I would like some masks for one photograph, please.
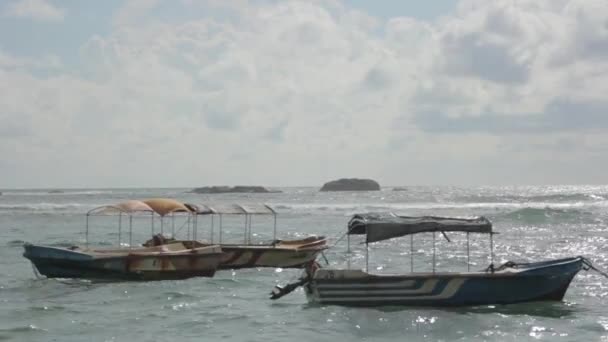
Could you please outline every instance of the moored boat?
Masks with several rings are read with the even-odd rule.
[[[549,300],[557,301],[562,300],[571,280],[583,266],[584,260],[581,256],[563,259],[501,267],[493,272],[439,273],[421,273],[406,275],[374,275],[363,271],[320,269],[314,273],[311,280],[305,287],[309,301],[316,303],[352,306],[388,306],[397,305],[420,306],[456,306],[519,303],[523,302]]]
[[[284,241],[280,240],[273,243],[251,244],[220,244],[223,254],[218,268],[219,270],[264,267],[285,268],[302,268],[316,259],[318,254],[322,252],[326,248],[325,243],[325,239],[321,237],[310,237],[305,239]],[[184,245],[194,247],[203,247],[207,245],[198,241],[182,241]]]
[[[94,280],[159,280],[182,279],[199,276],[206,277],[213,277],[221,258],[221,249],[218,245],[191,249],[179,243],[157,247],[139,248],[127,250],[123,249],[93,249],[76,247],[72,248],[64,248],[26,244],[24,256],[31,261],[39,273],[49,278],[74,278]]]
[[[558,301],[562,300],[574,276],[582,269],[593,268],[589,260],[580,256],[554,260],[529,263],[520,263],[508,262],[498,267],[493,267],[493,233],[490,221],[483,217],[472,218],[416,217],[399,216],[392,214],[360,214],[353,216],[348,225],[347,235],[365,235],[366,251],[366,270],[319,268],[317,263],[311,263],[306,269],[304,276],[296,283],[284,287],[276,287],[270,299],[276,299],[290,292],[297,286],[304,286],[308,300],[313,303],[352,306],[455,306],[505,304],[547,300]],[[368,270],[367,244],[417,233],[433,233],[433,272],[414,272],[412,261],[410,272],[402,274],[370,274]],[[453,272],[435,272],[435,235],[438,231],[447,238],[446,232],[463,232],[467,234],[467,263],[469,252],[469,233],[487,234],[490,238],[490,267],[481,271]],[[350,251],[350,237],[347,245]]]
[[[149,246],[161,245],[165,243],[180,242],[190,248],[198,248],[208,246],[216,243],[221,246],[223,253],[218,269],[236,269],[260,267],[291,268],[301,268],[315,260],[320,253],[327,248],[325,236],[310,236],[302,239],[290,240],[283,240],[277,239],[277,214],[270,206],[263,204],[250,204],[246,205],[232,204],[218,204],[212,205],[196,204],[185,204],[190,210],[200,216],[211,216],[211,221],[209,241],[197,240],[197,226],[196,222],[192,239],[183,240],[158,236],[143,244]],[[252,242],[252,224],[253,216],[268,215],[273,217],[273,239],[268,242]],[[244,217],[244,231],[242,243],[226,242],[223,232],[223,223],[227,215]],[[216,242],[215,225],[216,220],[218,223]]]
[[[221,248],[217,245],[213,245],[190,248],[181,243],[174,243],[166,245],[153,247],[132,247],[132,220],[134,215],[141,214],[153,216],[155,211],[147,204],[141,201],[128,201],[119,204],[95,208],[87,213],[87,223],[85,233],[85,246],[65,248],[50,246],[35,245],[27,243],[24,246],[24,257],[30,260],[39,273],[49,278],[78,278],[94,280],[152,280],[181,279],[199,276],[209,277],[213,276],[219,264],[222,254]],[[89,248],[89,216],[117,214],[119,218],[119,248]],[[129,247],[121,247],[123,215],[129,219]]]

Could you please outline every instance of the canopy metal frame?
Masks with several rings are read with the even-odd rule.
[[[215,226],[216,222],[215,217],[218,216],[218,228],[219,244],[223,243],[224,216],[238,216],[243,215],[244,219],[243,244],[251,244],[252,240],[252,233],[253,217],[261,215],[273,215],[273,241],[276,241],[277,229],[277,213],[272,207],[266,204],[256,204],[255,208],[250,207],[253,205],[230,204],[216,205],[206,204],[196,205],[188,204],[197,208],[196,215],[208,215],[211,217],[210,228],[210,243],[215,243]],[[198,229],[198,225],[194,225],[195,233]]]
[[[157,216],[160,220],[160,234],[165,235],[165,218],[169,218],[171,226],[171,237],[175,238],[180,231],[186,226],[186,233],[187,239],[190,239],[191,234],[193,235],[193,239],[196,234],[196,230],[194,229],[196,221],[196,216],[193,212],[178,211],[174,211],[164,215],[157,214],[152,216],[151,231],[152,236],[154,236],[156,232],[154,222]],[[175,220],[180,217],[185,217],[186,221],[176,230]]]
[[[132,233],[133,223],[133,217],[139,216],[143,214],[150,215],[151,222],[150,223],[152,237],[155,233],[155,219],[158,215],[160,219],[160,230],[161,234],[164,234],[164,219],[167,215],[171,217],[171,229],[173,237],[175,237],[175,220],[176,216],[175,213],[188,215],[187,216],[186,220],[188,240],[190,237],[190,228],[193,221],[192,217],[194,213],[181,210],[172,211],[164,215],[161,215],[152,208],[144,210],[126,210],[118,204],[119,205],[107,205],[94,208],[90,210],[86,213],[85,235],[85,245],[88,249],[89,243],[90,217],[95,216],[108,216],[112,213],[118,213],[118,246],[122,246],[123,216],[129,217],[128,221],[129,229],[129,248],[132,248],[133,244],[133,237]],[[178,217],[184,215],[176,215]]]
[[[432,233],[432,273],[436,274],[436,233],[441,232],[448,241],[450,241],[444,230],[438,230],[426,231]],[[489,253],[490,259],[490,271],[494,272],[494,250],[493,235],[498,233],[491,231],[491,226],[489,232],[475,232],[481,234],[489,234],[489,239],[490,249]],[[347,268],[351,269],[351,242],[350,235],[354,234],[353,231],[355,227],[351,227],[349,223],[349,228],[347,232]],[[424,232],[416,232],[406,235],[410,235],[410,273],[414,272],[414,234],[426,233]],[[465,230],[466,236],[467,264],[467,271],[470,271],[470,232]],[[365,250],[365,271],[369,273],[369,244],[366,233]],[[398,216],[391,213],[392,216],[397,217]],[[439,218],[442,219],[451,219],[449,218]]]
[[[85,247],[88,248],[89,244],[90,217],[97,216],[111,216],[107,213],[104,213],[103,210],[110,210],[114,211],[118,213],[118,246],[122,246],[122,218],[124,214],[129,218],[128,222],[129,230],[129,248],[132,248],[133,218],[135,216],[145,215],[149,215],[153,218],[155,213],[154,211],[144,210],[128,211],[123,209],[118,206],[107,205],[94,208],[88,211],[85,216],[86,217],[85,230]]]
[[[142,213],[149,214],[151,219],[150,224],[152,237],[156,232],[155,227],[156,215],[158,215],[160,222],[160,233],[165,234],[165,217],[170,217],[170,221],[171,232],[173,239],[186,225],[187,229],[187,239],[198,240],[198,215],[209,215],[211,219],[210,240],[211,244],[215,242],[215,225],[217,220],[219,224],[218,229],[219,243],[222,244],[223,234],[223,217],[229,215],[243,215],[244,219],[244,227],[243,244],[252,244],[252,236],[253,216],[262,215],[272,215],[273,219],[273,241],[277,240],[277,213],[272,207],[266,204],[258,204],[242,205],[238,204],[224,205],[200,205],[184,204],[190,211],[176,210],[161,214],[153,209],[129,211],[118,205],[109,205],[97,207],[90,210],[86,214],[85,237],[85,246],[89,246],[90,217],[95,216],[108,216],[109,212],[118,213],[118,241],[119,247],[122,243],[123,235],[123,215],[128,216],[129,234],[129,246],[132,246],[132,235],[133,217]],[[186,222],[176,232],[175,218],[183,215],[174,215],[177,214],[186,214]],[[217,215],[218,220],[214,219]]]

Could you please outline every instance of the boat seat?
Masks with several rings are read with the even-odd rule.
[[[181,251],[187,249],[189,249],[181,242],[178,242],[174,243],[170,243],[165,245],[157,246],[157,248],[161,251]]]

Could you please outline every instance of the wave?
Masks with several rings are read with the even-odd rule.
[[[522,203],[512,202],[496,202],[490,203],[486,202],[464,203],[393,203],[360,203],[338,204],[319,203],[295,204],[270,204],[279,211],[312,212],[326,212],[331,211],[339,213],[357,211],[357,212],[370,211],[394,211],[397,213],[404,210],[414,210],[469,209],[499,210],[502,209],[516,209],[516,211],[528,209],[551,210],[565,210],[573,208],[602,207],[608,207],[608,201],[602,201],[593,203],[577,202],[572,203],[548,202],[526,202]]]
[[[593,221],[594,215],[587,211],[577,207],[556,208],[548,207],[541,208],[528,207],[509,212],[499,216],[500,218],[504,218],[530,224],[540,224],[557,221],[562,222],[582,222]]]
[[[19,333],[23,332],[42,331],[48,331],[45,329],[43,329],[36,326],[32,324],[28,325],[26,325],[9,328],[4,328],[0,329],[0,332],[15,333],[13,332]]]
[[[534,202],[564,203],[579,202],[595,202],[606,201],[608,198],[608,194],[604,193],[594,194],[596,193],[575,193],[571,194],[558,194],[536,195],[476,195],[456,196],[453,200],[457,202],[463,202],[467,203],[471,202],[492,203],[511,203]]]
[[[46,202],[42,203],[22,203],[0,204],[0,213],[9,215],[14,214],[20,215],[24,214],[43,215],[63,215],[84,214],[91,209],[101,206],[101,204],[81,203],[51,203]]]
[[[182,292],[174,291],[167,291],[169,292],[164,292],[158,296],[156,297],[159,299],[171,300],[178,299],[182,299],[180,300],[187,299],[196,299],[200,298],[194,295]]]
[[[16,240],[12,240],[7,243],[6,246],[11,247],[22,247],[25,242],[25,241],[17,239]]]
[[[54,203],[48,203],[26,203],[4,204],[0,204],[0,212],[57,212],[73,210],[87,208],[95,206],[89,204],[75,203],[64,203],[60,204]]]
[[[604,201],[608,198],[607,194],[579,193],[574,194],[560,194],[542,195],[530,196],[529,199],[531,201],[546,201],[553,202],[551,201],[564,202],[589,201]]]
[[[394,212],[398,214],[408,214],[408,211],[441,210],[476,210],[484,212],[507,211],[514,211],[514,216],[521,215],[528,216],[537,214],[525,211],[529,209],[537,209],[541,210],[554,209],[558,210],[604,208],[608,208],[608,200],[600,200],[592,202],[579,201],[575,202],[468,202],[391,202],[387,203],[377,202],[351,203],[267,203],[280,214],[292,212],[302,214],[351,214],[357,212]],[[103,205],[99,203],[80,203],[76,202],[62,203],[40,202],[42,203],[16,203],[0,204],[0,213],[14,213],[21,214],[25,213],[40,214],[84,214],[91,209]]]

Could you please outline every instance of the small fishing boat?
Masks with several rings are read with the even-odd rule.
[[[219,264],[222,254],[221,248],[217,245],[212,245],[190,248],[178,242],[161,246],[147,247],[133,247],[132,240],[133,218],[137,215],[150,215],[153,223],[155,210],[145,202],[132,200],[114,205],[104,206],[90,210],[86,215],[85,247],[74,246],[69,248],[35,245],[26,243],[24,256],[31,261],[37,272],[49,278],[77,278],[95,280],[156,280],[181,279],[199,276],[208,277],[213,276]],[[89,248],[89,220],[91,216],[117,214],[119,218],[118,248]],[[162,212],[166,213],[190,211],[178,202],[172,203],[163,202]],[[129,242],[128,247],[122,247],[122,218],[128,218],[129,224]],[[158,204],[156,200],[150,204]]]
[[[492,223],[484,217],[471,218],[419,217],[398,216],[393,214],[359,214],[353,216],[347,225],[348,248],[350,252],[350,235],[365,235],[366,253],[366,270],[320,268],[317,263],[311,263],[306,269],[302,278],[295,283],[282,287],[278,286],[273,290],[271,299],[277,299],[303,285],[309,301],[313,303],[352,306],[460,306],[516,303],[547,300],[558,301],[562,300],[572,279],[582,269],[595,269],[589,260],[581,256],[530,263],[519,263],[509,262],[494,268],[493,239]],[[368,244],[375,242],[420,233],[433,233],[433,272],[414,272],[412,258],[410,262],[410,274],[369,274],[368,269]],[[469,233],[487,234],[490,238],[490,267],[481,271],[453,272],[435,272],[435,235],[440,232],[449,240],[445,232],[464,232],[467,236],[467,262],[469,258]],[[410,256],[413,256],[413,237],[410,241]]]
[[[144,246],[157,246],[162,244],[179,242],[190,248],[199,248],[215,244],[219,245],[223,252],[222,258],[218,269],[236,269],[262,267],[287,268],[301,268],[315,260],[320,253],[327,248],[325,236],[310,236],[302,239],[292,240],[283,240],[277,239],[277,212],[271,207],[264,204],[250,204],[246,205],[232,204],[185,204],[190,210],[198,216],[205,216],[210,217],[209,241],[197,240],[197,232],[198,218],[194,225],[192,239],[180,240],[173,237],[168,238],[158,235],[144,244]],[[271,241],[256,243],[252,241],[252,225],[253,217],[260,215],[273,216],[273,237]],[[223,231],[225,218],[230,215],[242,216],[244,220],[243,243],[236,243],[226,242]],[[216,242],[215,234],[215,224],[218,220],[218,237]]]

